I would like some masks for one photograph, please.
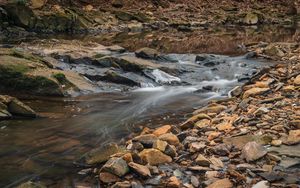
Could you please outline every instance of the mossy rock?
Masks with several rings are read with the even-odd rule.
[[[52,80],[46,77],[42,76],[35,76],[28,74],[32,71],[37,68],[45,67],[45,66],[37,62],[26,60],[28,59],[19,58],[11,56],[3,55],[5,56],[0,56],[0,90],[5,91],[16,91],[20,92],[31,93],[41,95],[57,95],[62,96],[63,94],[59,84]]]
[[[27,93],[31,93],[39,95],[48,95],[63,96],[63,93],[60,88],[59,84],[45,77],[39,76],[28,76],[22,73],[24,69],[21,69],[21,71],[15,69],[5,68],[0,66],[0,84],[1,82],[0,90],[5,91],[15,91]]]

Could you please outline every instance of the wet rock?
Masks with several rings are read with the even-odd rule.
[[[167,155],[166,155],[160,151],[156,149],[145,149],[138,155],[140,156],[142,160],[151,165],[156,165],[165,163],[169,163],[172,162],[172,158]]]
[[[169,156],[173,157],[173,158],[177,156],[176,147],[172,145],[167,145],[165,151],[163,152]]]
[[[37,115],[34,110],[33,110],[28,106],[23,103],[17,99],[13,99],[8,105],[8,111],[13,114],[16,115],[18,115],[26,117],[36,117]]]
[[[153,133],[154,135],[159,136],[170,132],[172,128],[171,125],[164,125],[164,126],[157,128]]]
[[[244,21],[244,23],[248,25],[253,25],[258,24],[259,20],[259,18],[257,14],[253,13],[249,13],[245,16]]]
[[[149,68],[156,69],[161,67],[160,65],[152,63],[153,62],[142,59],[134,57],[128,56],[122,56],[117,63],[122,69],[126,71],[139,72],[143,70],[144,69]]]
[[[292,130],[290,131],[287,139],[284,143],[288,145],[292,145],[297,144],[300,142],[300,129],[298,130]]]
[[[141,135],[136,137],[131,140],[134,142],[140,142],[143,146],[147,148],[151,148],[152,147],[154,142],[158,139],[157,136],[156,136],[153,134],[144,134],[146,135]]]
[[[199,154],[195,160],[195,161],[198,165],[203,166],[209,167],[211,163],[210,160],[209,160],[201,154]]]
[[[126,162],[126,161],[121,158],[112,158],[108,160],[102,168],[101,171],[104,171],[109,172],[120,177],[121,177],[128,173],[129,172],[129,168]]]
[[[255,142],[249,142],[243,147],[242,154],[243,156],[246,160],[248,162],[254,161],[259,159],[266,155],[267,153],[266,149],[262,146],[258,144]]]
[[[232,182],[228,179],[227,178],[225,179],[218,180],[211,184],[206,187],[208,188],[232,188],[233,186]]]
[[[247,98],[262,94],[270,90],[269,88],[252,88],[244,92],[243,97],[244,99]]]
[[[102,146],[101,148],[95,149],[91,151],[84,156],[84,161],[85,159],[86,164],[91,165],[92,165],[105,162],[109,159],[110,156],[119,152],[120,150],[117,144],[112,143]]]
[[[139,81],[129,77],[116,71],[115,71],[110,70],[106,71],[104,76],[100,79],[102,80],[111,82],[115,83],[120,84],[131,86],[136,86],[140,87],[141,85],[141,83]]]
[[[180,188],[181,184],[180,180],[178,180],[178,178],[174,176],[172,176],[168,181],[167,186],[165,187],[170,188]]]
[[[131,162],[128,164],[130,168],[138,174],[144,177],[151,177],[151,174],[149,168],[148,168],[145,166],[132,162]]]
[[[143,48],[139,49],[136,51],[135,52],[136,57],[147,59],[157,59],[160,54],[159,52],[154,49],[149,48],[145,47],[147,48]]]
[[[104,183],[114,183],[120,181],[120,178],[117,176],[108,172],[101,172],[99,175],[100,182],[101,181]]]
[[[179,145],[180,142],[177,136],[171,133],[166,133],[168,134],[164,134],[160,136],[159,137],[160,140],[165,141],[172,145],[176,145],[175,146]]]
[[[269,182],[267,181],[261,181],[252,186],[252,188],[269,188]]]

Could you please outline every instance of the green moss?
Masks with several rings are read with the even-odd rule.
[[[53,74],[52,76],[61,83],[68,81],[67,80],[64,74],[62,73],[55,73],[57,74]]]
[[[54,73],[56,74],[52,74],[52,77],[56,79],[58,82],[66,87],[66,89],[71,88],[77,89],[75,85],[69,81],[63,73]]]
[[[23,92],[30,93],[45,95],[63,95],[58,84],[51,80],[45,77],[39,76],[32,76],[24,75],[22,69],[21,71],[7,67],[1,67],[0,65],[0,90],[9,91],[19,91]]]

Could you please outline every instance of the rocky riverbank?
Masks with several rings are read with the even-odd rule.
[[[174,28],[179,31],[188,32],[201,28],[207,28],[216,25],[245,25],[243,26],[266,24],[297,25],[299,17],[298,12],[299,6],[296,1],[291,1],[281,2],[266,0],[253,3],[246,1],[242,2],[232,1],[223,2],[221,5],[215,1],[208,3],[205,1],[182,1],[178,0],[174,1],[143,1],[143,2],[128,0],[108,1],[97,1],[89,2],[79,1],[34,0],[30,1],[1,1],[0,6],[0,40],[6,41],[16,37],[19,39],[24,38],[33,37],[37,34],[66,33],[87,33],[114,32],[126,31],[133,32],[148,30],[154,30],[168,28]]]
[[[283,61],[273,67],[263,69],[258,73],[245,85],[234,88],[230,93],[231,98],[212,101],[206,106],[198,109],[188,116],[186,121],[177,125],[166,125],[153,129],[145,128],[139,135],[135,135],[123,145],[110,144],[90,152],[83,158],[83,162],[92,168],[82,170],[79,174],[88,174],[98,179],[101,186],[108,187],[207,187],[253,187],[257,188],[274,187],[299,187],[299,169],[300,157],[299,152],[300,132],[299,89],[300,83],[299,46],[291,44],[254,44],[248,49],[255,49],[257,55],[264,58],[270,58]]]

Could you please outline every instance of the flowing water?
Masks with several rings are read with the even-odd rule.
[[[177,77],[172,76],[155,69],[152,74],[157,82],[177,82],[177,84],[164,84],[155,86],[145,83],[143,87],[124,92],[116,91],[104,92],[70,98],[31,98],[25,102],[41,114],[51,118],[41,118],[33,120],[13,120],[0,122],[0,187],[12,187],[26,180],[41,180],[50,186],[57,187],[67,184],[75,184],[85,178],[76,174],[77,170],[73,162],[80,158],[84,153],[105,143],[114,141],[120,143],[134,131],[139,130],[141,126],[155,127],[167,123],[179,123],[185,119],[184,114],[191,111],[196,107],[203,105],[211,99],[226,97],[231,89],[238,85],[248,78],[264,66],[269,66],[271,62],[266,62],[256,59],[247,59],[243,56],[232,57],[226,56],[211,56],[213,64],[205,64],[194,61],[196,55],[188,54],[168,54],[177,61],[159,63],[170,64],[181,67],[184,73]]]

